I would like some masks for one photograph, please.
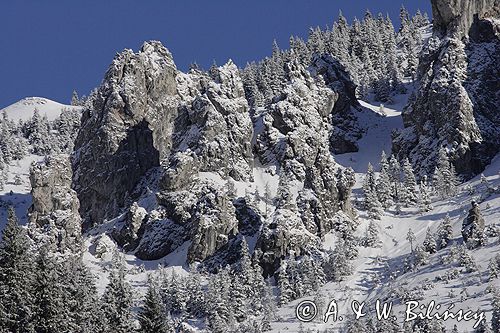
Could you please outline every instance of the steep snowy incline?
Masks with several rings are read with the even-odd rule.
[[[294,301],[280,308],[278,314],[279,320],[272,324],[273,332],[298,332],[309,329],[322,331],[328,329],[337,332],[342,330],[346,322],[353,319],[347,316],[352,314],[351,301],[366,302],[370,315],[375,315],[374,302],[378,299],[392,299],[408,294],[428,302],[433,300],[444,308],[453,303],[457,309],[468,309],[486,311],[487,320],[491,320],[491,295],[486,292],[487,282],[488,261],[499,252],[498,238],[491,238],[487,246],[470,252],[478,264],[478,271],[471,273],[464,273],[448,281],[442,278],[454,270],[462,268],[440,262],[449,254],[450,248],[444,249],[429,257],[429,264],[406,273],[403,271],[405,259],[410,257],[411,245],[406,238],[409,228],[415,232],[416,240],[412,247],[423,243],[428,227],[434,235],[442,219],[449,213],[452,223],[454,244],[462,244],[461,233],[462,222],[466,217],[472,201],[480,202],[480,207],[487,226],[497,226],[500,219],[500,194],[485,195],[485,185],[478,176],[459,187],[459,194],[452,198],[444,200],[433,198],[433,207],[429,212],[421,213],[417,207],[403,208],[399,216],[394,208],[387,210],[380,220],[376,221],[380,241],[378,246],[374,248],[360,247],[358,258],[353,261],[353,274],[339,284],[331,282],[322,287],[315,296],[309,296]],[[382,149],[389,155],[391,151],[391,129],[403,127],[401,116],[397,108],[404,104],[404,100],[395,105],[394,109],[385,107],[383,116],[379,106],[360,101],[363,107],[359,119],[365,122],[366,131],[359,143],[359,152],[335,156],[336,161],[347,167],[352,167],[356,172],[357,181],[354,190],[354,196],[360,198],[362,180],[369,161],[377,170]],[[313,322],[300,324],[296,317],[296,306],[305,300],[322,301],[325,308],[318,310],[319,315]],[[500,187],[500,155],[497,156],[483,173],[492,188]],[[339,307],[339,314],[345,318],[343,322],[334,322],[322,323],[321,318],[330,300],[336,300]],[[364,210],[358,210],[359,222],[357,237],[363,237],[370,221]],[[457,323],[454,319],[442,323],[450,330],[456,323],[460,331],[472,332],[473,321]],[[404,319],[405,306],[395,300],[394,311],[400,325]],[[334,248],[335,236],[331,233],[326,235],[322,245],[327,249]],[[491,283],[500,288],[499,278]]]
[[[53,121],[65,110],[81,110],[81,107],[62,104],[42,97],[27,97],[15,103],[0,110],[0,113],[6,112],[8,119],[18,122],[20,120],[24,121],[30,119],[33,115],[34,110],[37,109],[42,117],[46,116],[49,121]]]
[[[358,142],[359,148],[359,152],[341,154],[334,157],[337,162],[344,166],[353,168],[356,173],[366,173],[368,163],[371,163],[374,167],[377,166],[380,159],[380,155],[383,150],[390,155],[391,147],[391,134],[394,129],[402,128],[403,124],[399,108],[406,103],[407,95],[402,95],[400,101],[389,107],[382,105],[369,104],[369,102],[359,101],[362,107],[363,107],[358,116],[358,121],[366,130],[362,138]]]

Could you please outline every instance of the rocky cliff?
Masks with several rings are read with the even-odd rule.
[[[106,220],[113,220],[115,227],[112,234],[117,242],[143,259],[157,259],[173,251],[185,242],[189,243],[187,258],[189,262],[209,260],[214,262],[238,240],[241,234],[259,237],[258,254],[262,262],[266,261],[271,273],[281,257],[292,253],[300,254],[338,224],[338,214],[352,218],[349,197],[354,178],[352,172],[336,164],[331,154],[355,150],[362,131],[356,124],[356,110],[355,88],[340,63],[329,56],[315,57],[308,68],[292,62],[285,65],[290,80],[281,94],[263,108],[251,111],[245,95],[240,70],[231,62],[207,72],[196,69],[183,73],[177,70],[170,54],[159,42],[147,42],[137,54],[127,49],[115,58],[93,100],[92,107],[85,110],[73,157],[73,184],[81,203],[80,211],[87,229]],[[265,194],[267,185],[254,178],[263,176],[274,181],[273,190]]]
[[[68,155],[53,155],[48,157],[42,162],[33,164],[30,170],[30,182],[31,182],[33,202],[28,214],[31,227],[29,230],[34,233],[33,238],[37,239],[41,237],[59,251],[62,252],[68,251],[73,252],[77,252],[81,250],[81,219],[79,213],[79,201],[75,191],[71,189],[72,178],[71,165]]]
[[[445,145],[457,171],[467,177],[481,172],[500,148],[500,94],[500,82],[498,78],[500,71],[500,39],[499,2],[495,0],[483,1],[453,1],[433,0],[434,33],[422,51],[418,76],[418,88],[403,112],[405,129],[394,137],[393,149],[400,157],[407,156],[419,167],[421,174],[432,172],[439,147]]]

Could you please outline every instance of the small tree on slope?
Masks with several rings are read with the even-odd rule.
[[[452,228],[450,216],[447,214],[441,222],[439,226],[438,226],[436,238],[437,244],[439,249],[445,248],[445,247],[449,245],[451,240],[453,237],[453,228]]]
[[[380,219],[382,212],[382,207],[377,197],[376,184],[375,174],[372,166],[369,162],[368,166],[368,170],[364,182],[363,187],[363,191],[365,198],[365,208],[367,211],[369,217],[373,219]]]

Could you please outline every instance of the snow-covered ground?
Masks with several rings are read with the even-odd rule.
[[[425,285],[430,287],[424,291],[423,300],[427,303],[433,300],[446,307],[453,302],[455,308],[487,311],[491,309],[491,295],[486,293],[486,272],[489,259],[499,252],[498,238],[491,238],[487,246],[471,252],[479,266],[479,272],[463,274],[447,283],[435,279],[450,270],[450,265],[441,265],[440,260],[450,249],[445,249],[431,256],[430,264],[405,274],[401,272],[403,261],[411,251],[406,235],[411,226],[420,245],[423,241],[428,227],[435,231],[441,219],[448,213],[453,223],[455,242],[460,243],[460,231],[462,222],[467,214],[471,200],[478,200],[487,225],[500,225],[500,194],[494,194],[486,198],[480,198],[484,188],[479,176],[460,186],[460,193],[450,200],[434,200],[432,210],[422,214],[415,208],[403,208],[402,214],[396,215],[394,211],[388,211],[377,223],[381,242],[378,248],[360,248],[359,257],[353,262],[354,274],[343,283],[327,283],[319,292],[327,303],[334,299],[338,302],[340,315],[351,314],[351,301],[370,302],[387,295],[394,289],[413,288]],[[360,195],[361,180],[369,162],[377,169],[382,149],[389,153],[391,149],[391,130],[402,127],[400,111],[408,96],[399,96],[394,104],[382,108],[377,104],[360,101],[362,108],[358,117],[368,129],[359,143],[359,152],[335,156],[336,161],[344,166],[350,166],[356,171],[357,181],[354,191],[355,197]],[[21,220],[25,223],[27,210],[31,202],[29,179],[29,165],[42,157],[30,156],[17,163],[11,163],[9,170],[9,180],[4,190],[0,192],[0,200],[14,205]],[[140,293],[144,291],[148,274],[157,270],[159,265],[168,266],[167,270],[174,270],[180,274],[186,273],[185,260],[189,244],[186,243],[173,253],[162,259],[148,262],[139,260],[131,254],[124,254],[129,272],[127,278]],[[98,278],[99,291],[103,291],[106,284],[112,254],[116,246],[109,237],[97,232],[85,237],[85,261]],[[251,194],[256,187],[262,196],[267,183],[272,193],[276,192],[279,177],[271,170],[256,165],[253,184],[234,182],[238,195],[244,195],[247,188]],[[299,332],[300,322],[296,319],[295,308],[301,301],[314,298],[307,297],[295,301],[279,309],[278,315],[280,319],[272,324],[273,332]],[[493,187],[500,187],[500,154],[483,173]],[[339,329],[342,324],[329,322],[325,324],[317,320],[302,325],[306,329]],[[369,223],[368,217],[362,211],[358,211],[360,223],[357,233],[362,236]],[[224,184],[225,180],[213,173],[200,173],[200,177]],[[460,331],[471,331],[472,322],[458,322]],[[327,235],[324,240],[324,248],[332,248],[335,237]],[[0,210],[0,229],[5,221],[5,209]],[[404,305],[394,303],[396,313],[404,310]],[[21,178],[21,184],[16,185],[13,180],[18,173]],[[456,321],[450,320],[444,322],[448,328],[452,328]],[[102,226],[103,230],[112,227],[111,222]],[[400,324],[405,316],[399,312],[398,317]],[[106,251],[103,255],[98,254],[104,247]],[[492,282],[500,288],[498,279]],[[367,306],[371,314],[374,307]],[[15,115],[9,114],[9,118],[13,119]]]
[[[81,107],[62,104],[42,97],[27,97],[15,103],[0,110],[0,113],[6,112],[9,119],[15,122],[21,120],[25,121],[31,118],[35,109],[39,110],[41,117],[46,116],[49,121],[53,121],[65,110],[80,110]]]
[[[409,228],[413,230],[417,239],[416,244],[422,244],[428,227],[435,232],[441,220],[448,213],[452,219],[455,242],[461,244],[461,225],[468,212],[472,200],[479,201],[480,194],[485,190],[478,176],[460,186],[460,193],[455,197],[448,200],[434,199],[432,210],[422,214],[416,208],[405,208],[399,216],[393,211],[386,212],[380,221],[376,222],[379,230],[380,246],[376,248],[361,248],[357,259],[353,262],[354,272],[346,281],[339,283],[328,283],[319,290],[318,295],[322,296],[325,306],[332,300],[336,300],[339,308],[339,315],[344,317],[344,322],[333,322],[323,323],[320,318],[326,309],[318,310],[319,314],[313,322],[301,324],[296,317],[296,306],[305,300],[314,300],[314,296],[305,297],[294,301],[281,308],[278,313],[279,321],[272,324],[273,332],[298,332],[301,326],[305,329],[319,330],[330,329],[337,331],[342,328],[347,316],[353,314],[351,307],[352,301],[367,302],[365,309],[368,314],[375,315],[374,303],[396,289],[410,289],[431,285],[424,293],[421,303],[426,304],[433,300],[444,309],[454,303],[454,310],[490,311],[487,315],[488,322],[491,318],[491,294],[485,292],[488,285],[486,281],[488,261],[498,253],[500,249],[498,238],[490,238],[490,243],[483,248],[471,251],[479,266],[479,272],[461,275],[456,279],[448,282],[436,281],[436,277],[443,275],[450,269],[451,265],[441,265],[440,260],[449,249],[442,250],[431,256],[429,265],[424,266],[413,272],[402,274],[403,261],[410,253],[410,245],[406,238]],[[335,156],[336,161],[343,165],[352,167],[356,173],[357,181],[353,192],[355,196],[360,196],[363,173],[366,173],[368,161],[377,169],[382,149],[389,154],[391,150],[391,129],[402,127],[400,108],[407,102],[403,99],[394,105],[384,107],[382,112],[380,105],[359,101],[364,108],[358,119],[369,125],[367,131],[361,140],[358,152]],[[480,206],[487,225],[500,225],[500,194],[494,194],[484,200]],[[500,155],[498,155],[484,173],[491,186],[496,187],[500,186]],[[456,324],[461,332],[472,332],[472,326],[475,321],[461,322],[451,319],[443,322],[450,330]],[[364,212],[358,211],[360,223],[357,231],[358,237],[363,235],[369,223],[369,219]],[[401,325],[405,317],[405,305],[394,303],[394,313]],[[324,248],[332,248],[335,237],[329,234],[324,237]],[[497,278],[492,284],[500,288],[500,282]],[[470,194],[470,188],[474,189],[476,193]]]

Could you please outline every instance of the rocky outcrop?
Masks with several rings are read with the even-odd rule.
[[[188,262],[202,261],[212,255],[238,233],[238,223],[235,213],[235,209],[227,195],[222,188],[206,182],[194,181],[192,185],[181,191],[169,192],[162,192],[158,194],[158,200],[163,209],[159,218],[150,218],[144,227],[144,234],[136,252],[137,257],[148,260],[160,258],[173,251],[186,241],[190,241],[187,257]]]
[[[77,137],[73,162],[74,175],[73,184],[81,203],[80,212],[87,227],[101,223],[105,218],[114,217],[124,205],[129,193],[149,168],[159,165],[160,159],[168,155],[172,146],[172,135],[174,131],[174,120],[177,114],[176,79],[177,71],[170,52],[158,42],[146,42],[138,54],[127,49],[116,56],[95,96],[91,108],[84,110],[82,118],[82,127]]]
[[[485,15],[494,15],[498,18],[498,1],[433,1],[435,24],[434,34],[423,49],[420,60],[418,88],[403,112],[404,130],[395,136],[393,142],[393,151],[402,158],[408,156],[419,169],[421,174],[429,173],[433,171],[439,148],[445,146],[457,171],[467,177],[481,172],[500,148],[500,96],[497,92],[500,88],[498,77],[500,73],[500,24],[498,20],[486,18]]]
[[[472,1],[468,0],[432,0],[433,24],[436,30],[444,34],[454,35],[460,38],[468,34],[469,30],[473,23],[475,15],[477,18],[494,17],[500,17],[500,0],[476,0]]]
[[[349,198],[354,179],[352,171],[346,170],[335,163],[332,154],[357,150],[356,141],[361,137],[362,129],[357,125],[355,87],[339,62],[328,56],[315,57],[308,68],[293,62],[286,65],[290,79],[280,97],[276,96],[270,104],[257,112],[249,109],[239,69],[232,61],[206,72],[193,68],[187,73],[178,72],[168,51],[159,42],[147,42],[138,53],[126,50],[116,57],[95,97],[91,108],[85,111],[75,150],[73,186],[79,197],[86,228],[101,223],[107,218],[115,218],[112,236],[119,244],[142,259],[158,259],[186,245],[188,263],[207,261],[222,264],[235,257],[229,254],[240,234],[258,238],[257,256],[270,275],[283,255],[302,253],[317,245],[321,237],[334,228],[337,212],[352,213]],[[261,172],[273,170],[279,182],[278,193],[264,193],[263,184],[255,182],[256,164]],[[250,195],[255,201],[237,195],[234,181],[258,190]],[[265,201],[266,212],[261,208]]]
[[[148,214],[146,210],[142,207],[138,206],[137,202],[134,202],[130,207],[128,211],[125,215],[124,219],[121,226],[113,231],[113,237],[119,245],[123,247],[127,251],[136,248],[138,241],[142,235],[142,230],[141,228],[146,220]]]
[[[30,230],[37,233],[32,235],[34,238],[43,237],[50,242],[53,247],[61,252],[69,251],[76,252],[81,250],[81,219],[79,213],[79,202],[75,191],[71,189],[72,174],[69,156],[65,155],[53,155],[48,157],[42,162],[33,164],[30,170],[30,183],[31,181],[33,203],[29,210]]]

